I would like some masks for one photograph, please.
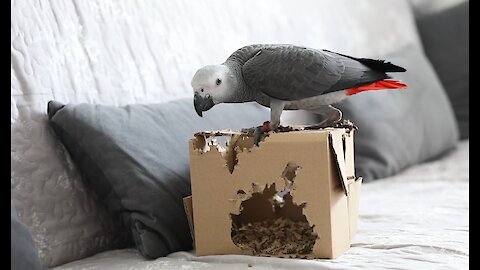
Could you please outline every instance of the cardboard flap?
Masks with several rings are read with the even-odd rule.
[[[329,134],[329,136],[330,144],[332,148],[333,155],[336,161],[337,167],[339,174],[342,186],[346,195],[348,196],[349,191],[348,182],[347,171],[345,159],[345,155],[343,147],[343,139],[341,134],[337,132],[335,133],[333,132]]]
[[[356,181],[357,177],[355,175],[354,153],[354,144],[353,140],[354,130],[349,130],[351,131],[348,131],[342,136],[344,145],[346,170],[347,174],[347,179],[350,183],[352,181]]]
[[[192,196],[188,196],[188,197],[183,198],[184,208],[187,216],[188,224],[189,222],[190,231],[193,241],[193,246],[195,246],[194,243],[195,243],[194,230],[193,217],[193,213]]]
[[[356,233],[357,232],[358,224],[359,201],[361,185],[363,180],[361,176],[357,178],[352,180],[349,179],[349,187],[348,206],[349,218],[350,236],[350,240],[352,240]]]

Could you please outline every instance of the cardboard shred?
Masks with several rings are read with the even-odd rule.
[[[280,217],[276,219],[260,221],[237,226],[234,222],[232,229],[232,240],[238,247],[252,251],[254,255],[267,256],[282,254],[286,255],[291,254],[306,255],[311,253],[316,240],[318,236],[313,230],[313,226],[309,226],[308,222],[304,221],[293,221],[284,217]],[[298,256],[299,258],[304,256]]]

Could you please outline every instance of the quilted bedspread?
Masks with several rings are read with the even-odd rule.
[[[131,270],[142,269],[292,269],[456,269],[468,269],[469,257],[469,162],[469,141],[462,141],[457,149],[439,160],[415,166],[393,177],[369,183],[363,185],[360,203],[359,230],[352,242],[352,246],[345,254],[334,260],[311,260],[267,258],[237,255],[228,255],[196,257],[193,252],[178,252],[153,261],[144,260],[136,250],[130,249],[109,251],[80,261],[70,263],[55,269],[119,269]]]

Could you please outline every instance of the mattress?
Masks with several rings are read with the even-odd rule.
[[[309,260],[272,258],[236,255],[204,256],[200,257],[194,256],[194,251],[173,253],[168,256],[153,260],[146,260],[134,249],[123,249],[104,252],[88,258],[66,264],[55,269],[205,269],[468,269],[469,262],[469,140],[460,142],[455,150],[433,161],[415,166],[395,176],[364,184],[362,188],[359,217],[359,231],[352,241],[351,247],[345,254],[334,260]]]

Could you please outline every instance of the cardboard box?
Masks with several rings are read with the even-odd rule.
[[[306,130],[272,133],[257,146],[253,145],[253,137],[245,133],[227,131],[221,132],[200,132],[189,142],[191,175],[192,196],[184,199],[187,214],[191,229],[197,256],[227,254],[238,254],[298,258],[336,258],[348,249],[357,227],[359,196],[362,179],[354,176],[353,129],[331,128],[319,130]]]

